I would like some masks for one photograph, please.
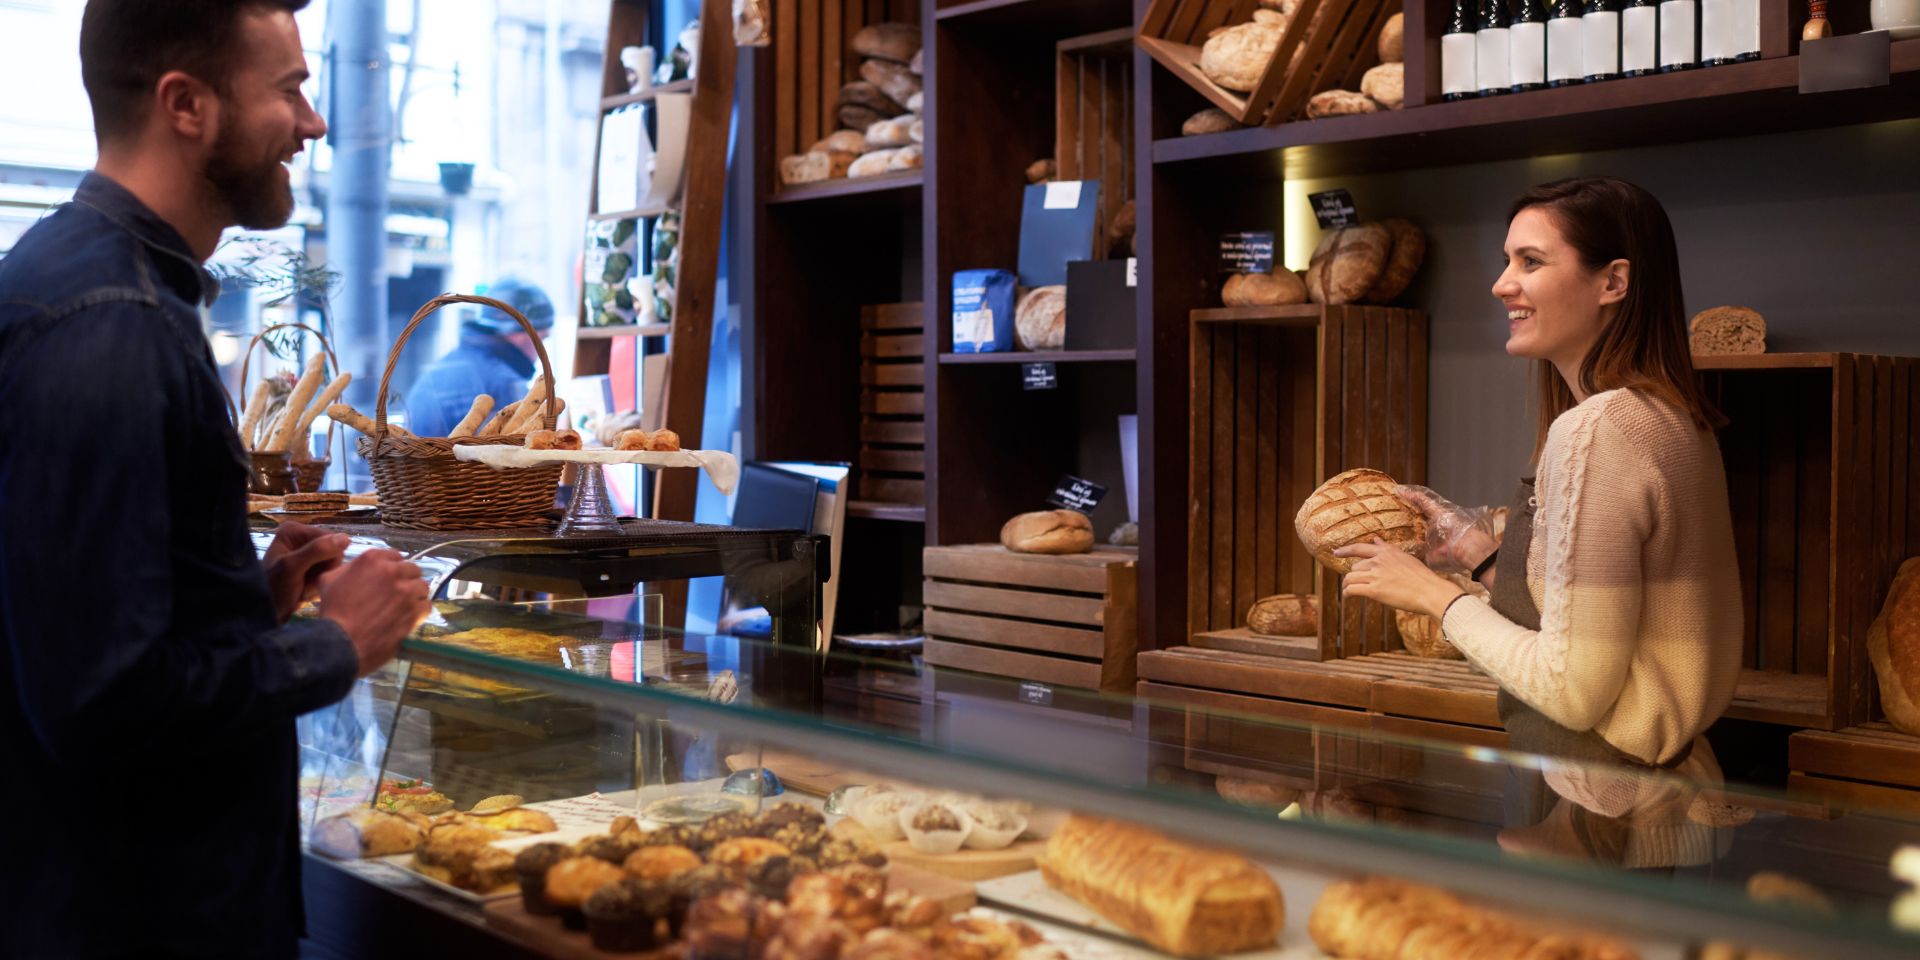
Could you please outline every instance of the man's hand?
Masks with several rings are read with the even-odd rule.
[[[339,624],[349,636],[359,656],[359,676],[364,677],[393,658],[401,642],[430,612],[430,585],[421,578],[420,568],[392,550],[371,550],[320,580],[320,615]]]
[[[317,597],[320,577],[339,566],[350,540],[347,535],[327,532],[315,527],[295,522],[284,522],[278,529],[274,540],[262,558],[278,621],[284,624],[302,604]]]

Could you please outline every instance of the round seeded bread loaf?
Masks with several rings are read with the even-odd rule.
[[[1689,324],[1691,353],[1701,355],[1756,354],[1765,352],[1766,321],[1761,314],[1749,308],[1729,305],[1710,308],[1693,315]]]
[[[1392,237],[1392,246],[1385,266],[1379,278],[1361,298],[1366,303],[1387,304],[1400,296],[1412,282],[1423,263],[1426,250],[1426,241],[1423,231],[1409,220],[1393,218],[1379,222],[1388,229]]]
[[[1010,551],[1043,554],[1076,554],[1090,551],[1093,545],[1093,533],[1090,520],[1086,515],[1070,510],[1053,510],[1020,514],[1007,521],[1001,532],[1001,544]]]
[[[1440,623],[1431,616],[1404,610],[1395,610],[1395,623],[1406,649],[1417,656],[1433,659],[1463,659],[1462,654],[1443,636]]]
[[[1032,289],[1021,298],[1016,308],[1016,335],[1021,348],[1032,351],[1057,350],[1064,348],[1065,328],[1066,285],[1051,285]]]
[[[1284,29],[1272,23],[1255,21],[1226,28],[1207,39],[1202,48],[1200,70],[1213,82],[1226,89],[1244,93],[1254,91],[1278,48]]]
[[[1257,600],[1250,609],[1246,620],[1248,629],[1256,634],[1287,637],[1314,636],[1319,633],[1320,607],[1318,596],[1308,594],[1282,594]]]
[[[1393,232],[1381,223],[1363,223],[1340,228],[1323,236],[1312,257],[1306,279],[1306,285],[1310,300],[1325,305],[1342,305],[1356,302],[1367,293],[1381,276],[1393,244]]]
[[[1379,537],[1402,551],[1417,556],[1424,551],[1426,528],[1424,516],[1394,493],[1395,480],[1380,471],[1360,467],[1337,475],[1324,483],[1308,497],[1296,515],[1296,532],[1301,542],[1320,563],[1342,575],[1351,571],[1354,559],[1333,556],[1334,549]]]
[[[1222,303],[1227,306],[1264,306],[1301,304],[1308,300],[1304,282],[1295,274],[1282,267],[1270,274],[1236,274],[1228,278],[1222,290]]]

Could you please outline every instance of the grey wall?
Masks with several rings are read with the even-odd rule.
[[[1649,188],[1665,205],[1677,234],[1689,313],[1726,302],[1750,306],[1767,316],[1769,352],[1834,351],[1920,356],[1920,120],[1830,130],[1436,169],[1400,174],[1306,181],[1306,192],[1346,186],[1364,217],[1408,216],[1427,229],[1428,260],[1408,299],[1431,314],[1429,479],[1439,491],[1468,503],[1505,502],[1532,446],[1534,415],[1528,365],[1503,353],[1507,320],[1488,290],[1499,272],[1508,203],[1531,184],[1565,176],[1608,173]]]

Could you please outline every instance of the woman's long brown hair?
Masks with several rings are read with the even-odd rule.
[[[1511,208],[1509,222],[1526,208],[1544,207],[1589,272],[1601,269],[1616,259],[1630,263],[1629,286],[1616,314],[1583,360],[1578,374],[1585,395],[1621,388],[1639,389],[1685,409],[1701,429],[1719,428],[1726,422],[1702,388],[1691,357],[1675,237],[1663,208],[1651,194],[1634,184],[1613,177],[1579,177],[1541,184],[1520,197]],[[1576,405],[1573,392],[1549,360],[1538,361],[1540,411],[1533,459],[1536,465],[1554,419]]]

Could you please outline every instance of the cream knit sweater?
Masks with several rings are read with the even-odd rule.
[[[1685,410],[1633,390],[1599,392],[1553,422],[1537,468],[1535,521],[1526,581],[1541,616],[1541,630],[1526,630],[1471,596],[1453,602],[1443,621],[1443,633],[1469,660],[1524,702],[1569,729],[1595,731],[1617,749],[1650,763],[1667,762],[1721,715],[1732,699],[1741,667],[1742,605],[1724,468],[1714,435],[1695,427]]]

